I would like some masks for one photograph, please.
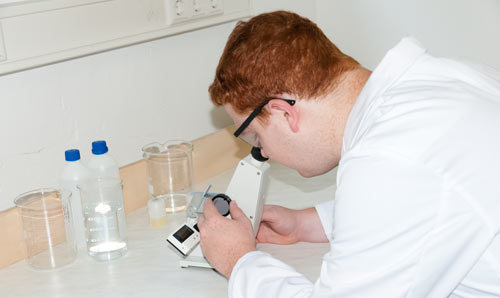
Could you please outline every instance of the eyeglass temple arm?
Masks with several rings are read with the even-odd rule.
[[[274,97],[272,98],[268,98],[265,103],[264,103],[258,107],[251,113],[234,133],[233,136],[237,137],[245,130],[253,119],[261,112],[263,108],[270,100],[275,99],[283,100],[285,101],[292,106],[294,105],[296,101],[291,99],[287,99],[283,98]]]
[[[247,128],[250,123],[261,111],[265,105],[265,103],[254,110],[247,118],[238,129],[234,132],[234,136],[237,137]]]

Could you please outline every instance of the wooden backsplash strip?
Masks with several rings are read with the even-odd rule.
[[[11,208],[4,211],[0,212],[0,268],[2,268],[20,260],[26,258],[26,246],[25,246],[21,219],[16,208]]]
[[[198,183],[210,177],[227,170],[235,167],[238,161],[249,154],[251,147],[233,136],[234,126],[230,126],[212,134],[193,141],[194,148],[193,150],[194,182]],[[11,208],[0,212],[0,269],[25,258],[26,258],[26,249],[23,237],[23,232],[21,219],[16,208]],[[146,177],[147,173],[146,164],[143,160],[141,160],[120,168],[120,175],[123,181],[123,191],[125,212],[128,213],[145,206],[148,200],[147,185]]]
[[[247,144],[239,139],[236,138],[232,135],[235,129],[234,125],[212,134],[193,141],[194,184],[199,183],[217,174],[232,168],[235,168],[238,162],[247,155],[250,154],[251,147]]]
[[[146,177],[147,171],[145,160],[141,160],[136,162],[120,168],[120,175],[123,182],[123,191],[124,207],[125,213],[129,213],[133,211],[146,205],[148,199],[148,190]]]

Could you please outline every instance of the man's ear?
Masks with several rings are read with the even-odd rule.
[[[270,109],[275,109],[273,110],[281,111],[283,115],[286,119],[289,125],[289,126],[293,132],[298,132],[299,128],[298,126],[299,118],[299,114],[295,108],[295,107],[286,102],[287,101],[276,99],[272,99],[274,100],[269,101],[268,105]]]

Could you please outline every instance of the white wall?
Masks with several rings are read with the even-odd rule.
[[[89,158],[91,140],[104,139],[108,141],[111,154],[121,166],[141,159],[141,146],[149,142],[178,138],[191,140],[213,132],[232,123],[223,110],[214,108],[209,100],[207,88],[213,78],[216,66],[226,40],[235,23],[233,22],[138,45],[0,77],[0,211],[13,206],[12,201],[16,195],[35,188],[57,186],[59,173],[64,165],[64,150],[70,148],[80,148],[85,162]],[[310,17],[314,16],[314,1],[276,1],[256,0],[253,7],[256,13],[278,9],[289,9]]]
[[[363,64],[370,68],[374,68],[388,49],[394,46],[403,36],[414,35],[433,55],[471,59],[487,64],[500,70],[500,1],[495,0],[349,0],[316,0],[317,22],[331,40],[335,43],[345,52],[357,59]]]
[[[57,185],[57,178],[64,162],[64,149],[76,147],[80,148],[85,160],[89,157],[91,140],[108,139],[111,153],[121,166],[141,158],[140,146],[148,142],[175,138],[194,139],[212,132],[231,123],[223,110],[213,108],[206,92],[226,40],[235,23],[229,23],[134,46],[0,77],[0,210],[10,207],[16,195],[34,188]],[[414,35],[432,52],[439,55],[464,56],[484,62],[500,69],[500,2],[496,0],[298,0],[254,0],[254,13],[283,9],[294,11],[315,21],[336,44],[370,68],[374,68],[386,51],[405,35]]]
[[[316,22],[316,4],[317,0],[253,0],[254,6],[254,11],[256,15],[261,13],[278,10],[283,10],[292,11],[300,15],[308,18]]]

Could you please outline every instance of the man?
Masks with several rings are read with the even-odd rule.
[[[224,107],[239,128],[236,134],[261,149],[262,154],[295,170],[306,177],[323,174],[338,165],[338,179],[335,200],[306,210],[292,210],[277,206],[266,206],[256,241],[287,244],[299,241],[330,242],[331,250],[324,258],[319,279],[314,284],[289,266],[267,254],[256,250],[250,223],[233,200],[230,207],[232,220],[220,216],[209,199],[199,223],[202,249],[213,266],[229,279],[229,297],[500,297],[500,110],[500,75],[492,70],[479,71],[474,67],[451,60],[432,57],[413,39],[405,39],[389,51],[372,73],[338,50],[312,22],[292,13],[279,11],[260,15],[238,24],[230,36],[218,66],[210,92],[213,102]]]

